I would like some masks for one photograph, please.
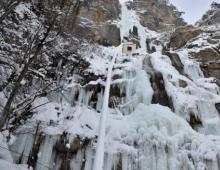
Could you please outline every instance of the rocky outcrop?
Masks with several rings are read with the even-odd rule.
[[[186,88],[188,84],[187,83],[185,80],[179,80],[179,86],[183,88]]]
[[[189,122],[190,126],[194,129],[199,128],[197,127],[202,126],[202,122],[200,118],[198,116],[191,112],[189,115],[190,115],[190,118],[188,122]]]
[[[154,92],[151,103],[152,102],[154,104],[158,104],[169,107],[169,108],[173,109],[173,103],[171,98],[169,97],[165,88],[165,84],[164,79],[162,74],[154,69],[151,62],[149,58],[146,58],[144,61],[144,66],[145,70],[150,76],[150,82],[152,87],[154,91]]]
[[[219,53],[220,47],[219,45],[220,41],[220,34],[218,26],[217,27],[218,22],[210,19],[210,17],[214,17],[210,11],[204,16],[209,21],[213,21],[212,26],[213,27],[209,27],[206,21],[204,18],[199,22],[198,27],[189,26],[177,28],[175,32],[171,35],[170,40],[168,46],[175,50],[181,50],[185,49],[184,55],[189,55],[191,59],[195,60],[200,63],[201,70],[203,71],[205,77],[214,77],[218,80],[216,82],[219,86],[220,84],[219,82],[220,78],[220,65],[219,61],[220,55],[220,51]],[[172,65],[176,66],[176,69],[179,71],[183,70],[183,67],[177,67],[179,65],[174,62],[175,61],[180,61],[177,56],[169,52],[168,54],[165,50],[166,53],[170,58],[172,62]],[[215,7],[213,6],[211,11],[218,11],[219,9],[215,3]],[[181,63],[182,62],[177,62],[177,63]],[[176,60],[173,59],[178,59]]]
[[[219,58],[219,56],[218,52],[211,48],[205,48],[207,49],[203,49],[197,53],[192,52],[191,55],[191,56],[199,61],[201,61],[203,63],[207,63],[207,64],[211,63],[215,61]]]
[[[170,59],[172,64],[176,69],[177,71],[178,69],[179,73],[184,74],[184,66],[181,61],[178,54],[176,53],[172,53],[168,51],[165,51],[164,54],[168,56]]]
[[[165,87],[164,78],[163,80],[163,75],[159,72],[155,72],[155,73],[151,75],[151,79],[150,79],[152,86],[154,90],[154,94],[153,96],[152,103],[155,104],[159,103],[161,105],[171,107],[169,108],[173,109],[173,104],[171,99],[167,94]]]
[[[183,47],[183,46],[187,44],[186,43],[196,37],[203,32],[198,28],[191,26],[187,26],[183,27],[180,27],[175,30],[175,31],[171,36],[170,41],[168,45],[170,47],[176,49]]]
[[[201,63],[200,66],[203,72],[205,77],[214,77],[218,79],[217,84],[220,85],[219,80],[220,82],[220,62],[219,64],[220,55],[218,49],[208,48],[204,49],[203,49],[198,52],[192,52],[190,53],[192,57]]]
[[[84,6],[80,9],[79,14],[77,20],[77,25],[74,29],[75,33],[78,38],[83,38],[97,42],[102,45],[108,46],[110,45],[114,45],[116,46],[120,44],[120,33],[119,29],[116,24],[112,23],[115,22],[113,21],[119,19],[120,9],[119,1],[117,0],[106,0],[104,1],[98,0],[94,1],[91,1],[88,6]]]
[[[120,44],[120,33],[118,28],[114,21],[119,19],[120,9],[119,0],[103,0],[105,1],[97,0],[93,1],[89,0],[80,1],[76,0],[72,1],[68,0],[61,0],[57,1],[51,0],[39,1],[35,0],[37,1],[33,1],[35,5],[34,9],[39,16],[43,14],[46,19],[50,18],[52,14],[48,15],[48,10],[52,10],[50,9],[53,8],[60,11],[60,13],[65,13],[66,17],[62,21],[62,30],[66,33],[71,34],[79,39],[86,39],[87,41],[100,43],[102,45],[114,45],[116,46]]]
[[[152,30],[157,31],[168,31],[172,29],[177,26],[181,26],[185,25],[185,23],[181,17],[180,19],[181,13],[177,11],[177,10],[174,6],[167,4],[167,2],[166,1],[152,0],[134,0],[133,8],[135,9],[140,17],[140,21],[143,26],[147,27]]]

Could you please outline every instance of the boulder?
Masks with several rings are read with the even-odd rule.
[[[183,88],[186,88],[188,84],[185,80],[179,80],[179,86]]]

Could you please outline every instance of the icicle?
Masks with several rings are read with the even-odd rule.
[[[53,169],[53,167],[50,167],[52,154],[54,145],[57,139],[57,137],[56,136],[52,136],[46,135],[44,141],[41,145],[40,150],[40,155],[37,160],[36,166],[36,170],[48,170],[48,166],[51,169]]]
[[[80,103],[86,106],[88,106],[93,92],[91,91],[87,91],[83,88],[80,88],[79,93],[78,101],[79,105]]]
[[[18,135],[16,140],[10,147],[11,151],[12,150],[17,152],[12,152],[12,154],[14,161],[15,162],[17,163],[20,159],[21,161],[21,163],[26,164],[28,160],[29,155],[33,146],[34,138],[35,137],[31,134],[27,133],[28,134],[24,134]]]

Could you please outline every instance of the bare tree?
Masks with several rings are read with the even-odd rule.
[[[13,117],[15,116],[11,114],[16,110],[20,110],[18,108],[14,109],[14,106],[12,107],[16,100],[14,99],[18,98],[24,88],[22,88],[23,84],[22,81],[28,77],[33,76],[29,74],[31,69],[35,63],[39,63],[38,65],[42,64],[40,60],[38,60],[39,56],[42,54],[43,48],[48,46],[51,42],[56,40],[60,33],[66,29],[62,29],[66,23],[66,18],[70,15],[75,14],[74,21],[76,17],[77,17],[81,1],[77,0],[76,4],[71,4],[73,8],[67,6],[67,10],[61,14],[59,10],[57,11],[56,7],[51,7],[51,9],[46,9],[45,15],[47,16],[47,20],[44,20],[41,30],[34,36],[32,42],[30,43],[23,56],[24,60],[21,71],[17,73],[12,72],[7,81],[2,88],[5,89],[8,85],[10,91],[8,95],[6,103],[3,108],[0,119],[0,130],[1,132],[4,126],[12,116]],[[24,100],[20,102],[17,106],[23,108],[24,114],[31,109],[31,105],[35,99],[43,93],[44,93],[44,88],[41,88],[33,94],[28,98],[24,98]],[[20,4],[21,0],[11,2],[10,9],[9,11],[13,11],[15,4]],[[5,19],[10,12],[6,12],[9,13],[3,17]],[[44,34],[41,35],[42,29],[44,30]],[[49,85],[52,82],[48,82]],[[63,5],[61,3],[62,7],[63,9]],[[74,11],[70,11],[70,9],[73,10]],[[23,115],[22,113],[20,117]]]
[[[22,81],[26,75],[29,69],[31,64],[36,60],[43,47],[45,42],[51,31],[55,23],[57,16],[55,16],[50,24],[47,29],[42,38],[37,45],[30,50],[31,51],[35,50],[32,56],[31,53],[26,52],[27,58],[26,63],[25,63],[23,68],[13,85],[11,92],[4,107],[0,120],[0,131],[1,131],[9,117],[12,111],[11,109],[11,105],[15,97],[22,85]]]

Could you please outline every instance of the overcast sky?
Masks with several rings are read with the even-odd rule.
[[[185,14],[183,16],[183,17],[187,23],[193,24],[200,19],[207,10],[210,9],[210,6],[213,1],[218,2],[220,3],[220,0],[170,0],[170,2],[174,4],[180,12],[181,11],[185,12]]]

